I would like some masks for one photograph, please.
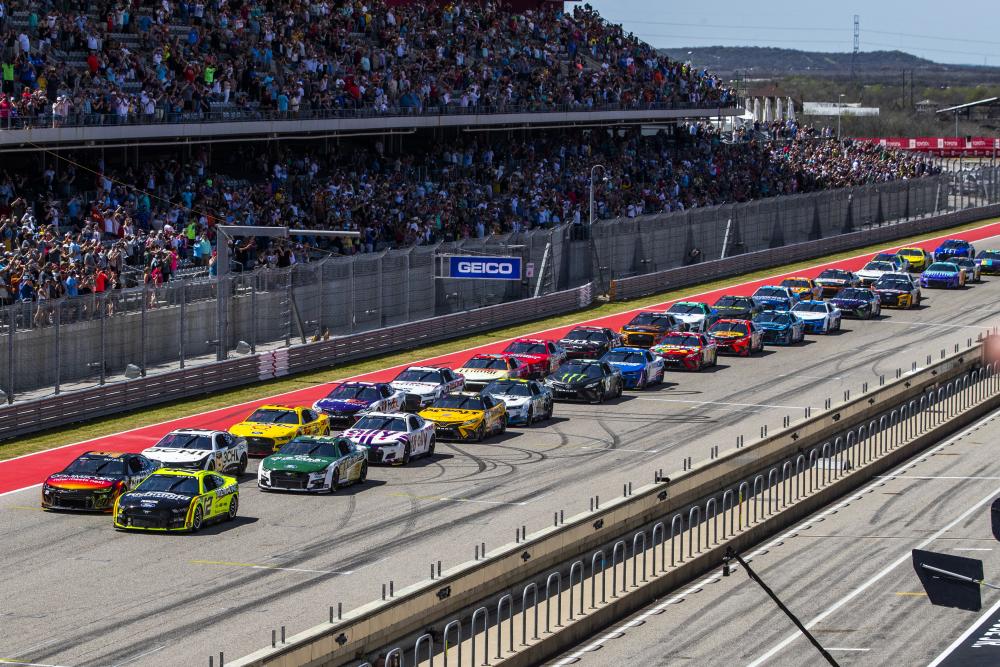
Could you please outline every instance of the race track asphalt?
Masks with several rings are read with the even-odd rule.
[[[481,444],[439,445],[437,455],[403,468],[373,468],[368,484],[320,497],[260,493],[251,474],[241,484],[241,516],[234,524],[213,526],[194,536],[114,533],[108,517],[49,513],[38,510],[38,482],[86,449],[142,449],[172,427],[226,427],[248,414],[256,402],[0,463],[0,552],[5,566],[0,574],[5,600],[0,636],[0,659],[51,665],[155,665],[204,664],[209,655],[240,656],[269,643],[272,629],[285,625],[289,635],[327,620],[328,607],[341,602],[346,610],[380,597],[382,584],[392,580],[397,589],[425,578],[431,563],[442,559],[444,567],[472,559],[473,546],[485,541],[489,549],[512,540],[516,528],[538,529],[551,524],[553,511],[578,512],[594,494],[606,499],[621,493],[623,484],[649,482],[657,469],[678,470],[684,457],[707,458],[710,447],[730,448],[739,434],[753,440],[764,423],[776,430],[786,415],[801,419],[805,406],[820,408],[827,397],[839,401],[844,393],[918,364],[1000,322],[1000,278],[953,292],[929,292],[923,309],[887,312],[879,321],[847,321],[839,334],[809,337],[804,345],[770,349],[753,359],[723,358],[718,368],[701,374],[669,373],[666,384],[599,406],[558,403],[553,421],[530,429],[511,429],[506,436]],[[1000,245],[1000,224],[962,235],[984,245]],[[280,397],[281,402],[309,404],[328,390],[321,386]],[[750,294],[764,280],[725,291]],[[469,352],[434,360],[457,365]],[[632,315],[622,314],[600,322],[616,326]],[[834,263],[852,269],[864,262],[861,258]],[[373,377],[393,377],[397,369],[387,369]],[[699,297],[712,303],[720,292]],[[562,329],[546,334],[557,339]]]

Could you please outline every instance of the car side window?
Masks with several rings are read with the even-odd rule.
[[[228,440],[221,434],[216,434],[214,437],[214,449],[219,450],[226,449],[229,444]]]
[[[496,403],[491,396],[485,395],[482,399],[484,407],[488,409],[495,407]]]
[[[134,474],[139,473],[142,469],[142,462],[137,458],[133,457],[128,460],[128,467],[130,472]]]
[[[350,448],[346,442],[339,442],[338,445],[338,450],[341,456],[346,456],[350,454]]]
[[[216,481],[217,479],[215,475],[206,475],[203,479],[203,488],[206,493],[213,490],[218,486]]]
[[[539,386],[535,383],[532,383],[528,386],[530,386],[530,391],[532,395],[536,395],[540,394],[540,390]]]
[[[556,346],[552,343],[548,343],[547,346],[550,353],[555,353],[556,351]]]
[[[440,372],[442,377],[445,382],[451,381],[454,377],[451,371],[447,369],[445,369]]]
[[[380,395],[383,397],[387,397],[391,394],[389,387],[383,384],[380,388]]]
[[[513,358],[508,358],[509,366],[509,368],[513,369],[517,369],[520,368],[520,363],[517,359]]]
[[[420,426],[417,418],[413,416],[408,417],[409,427],[412,430],[417,430]]]

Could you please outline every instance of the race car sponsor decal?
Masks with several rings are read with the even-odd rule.
[[[168,492],[160,491],[147,491],[145,492],[137,492],[129,494],[129,499],[137,499],[141,500],[148,499],[164,500],[185,501],[190,500],[190,496]]]
[[[234,494],[238,492],[238,485],[234,484],[230,484],[217,490],[216,494],[218,498],[222,498],[226,496]]]

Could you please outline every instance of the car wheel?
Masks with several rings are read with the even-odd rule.
[[[784,340],[784,344],[789,345],[793,344],[793,333],[790,329],[786,334]]]
[[[526,418],[525,427],[531,427],[534,421],[534,417],[533,408],[529,406]]]
[[[401,461],[403,465],[409,464],[411,459],[411,446],[407,443],[404,448],[403,456]]]
[[[368,472],[368,465],[366,461],[363,461],[357,482],[362,485],[366,481]]]
[[[506,432],[507,426],[507,419],[506,415],[501,418],[499,425],[498,434],[502,435]]]
[[[193,533],[198,531],[202,527],[203,521],[203,508],[199,505],[195,510],[192,520],[190,531]]]
[[[226,520],[231,521],[235,519],[237,515],[238,511],[238,494],[233,494],[231,498],[227,515]]]
[[[482,442],[485,437],[485,426],[482,422],[476,431],[474,440],[477,442]]]
[[[598,392],[597,398],[591,402],[598,404],[603,404],[606,398],[605,391],[603,387],[601,387]]]
[[[436,443],[436,439],[432,436],[430,440],[430,443],[428,447],[427,454],[428,457],[432,457],[434,455]]]
[[[237,470],[237,474],[241,475],[246,473],[248,465],[248,458],[245,454],[241,456],[239,464]]]
[[[636,388],[640,390],[645,389],[647,385],[646,373],[643,371],[640,376],[639,380],[637,381]]]
[[[205,470],[210,471],[215,471],[215,464],[213,459],[210,459],[207,463],[205,467]]]
[[[336,492],[340,485],[340,476],[339,469],[335,469],[332,476],[331,481],[329,492],[331,494]]]

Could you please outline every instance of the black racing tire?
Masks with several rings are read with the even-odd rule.
[[[789,345],[793,344],[793,334],[790,328],[789,330],[786,334],[784,342],[784,344]]]
[[[203,514],[203,510],[200,504],[196,508],[194,514],[192,518],[192,522],[190,528],[190,532],[193,533],[198,532],[201,528],[203,524],[204,518]]]
[[[482,422],[475,432],[474,442],[481,442],[486,438],[485,429],[485,424]]]
[[[543,414],[542,420],[548,420],[552,419],[554,408],[554,403],[550,402],[547,411]]]
[[[240,459],[237,470],[237,474],[241,475],[246,473],[248,465],[248,458],[246,454],[243,454]]]
[[[329,491],[330,494],[334,494],[340,486],[340,473],[339,469],[335,469],[332,476],[331,483]]]
[[[357,482],[359,484],[363,484],[367,480],[368,470],[368,465],[367,461],[363,461],[361,469]]]
[[[411,453],[411,448],[410,444],[406,444],[404,448],[403,456],[401,461],[402,465],[406,465],[410,463],[412,454]]]
[[[647,378],[646,373],[647,372],[643,371],[640,376],[639,380],[637,383],[635,388],[639,390],[644,390],[647,386]]]
[[[436,443],[436,438],[433,436],[431,436],[430,442],[428,447],[427,456],[430,457],[434,456]]]
[[[603,404],[606,398],[605,391],[603,387],[601,387],[598,394],[596,399],[591,403]]]
[[[499,435],[503,435],[507,429],[507,416],[505,415],[500,421],[498,433]]]
[[[226,518],[226,521],[231,521],[235,519],[237,515],[238,511],[238,494],[233,494],[231,498],[229,507]]]
[[[535,420],[533,409],[533,407],[529,406],[526,419],[525,426],[530,428]]]
[[[617,387],[617,389],[615,395],[616,398],[620,398],[623,394],[624,390],[624,382],[623,380],[619,380]]]

